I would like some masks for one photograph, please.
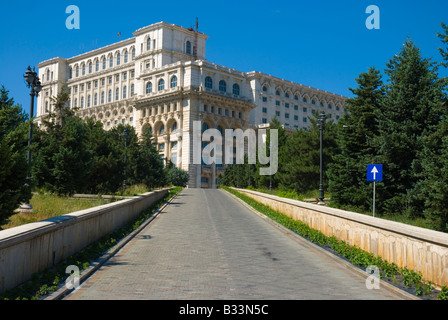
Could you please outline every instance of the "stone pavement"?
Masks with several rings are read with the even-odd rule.
[[[203,189],[185,189],[158,217],[76,290],[65,298],[73,300],[136,300],[140,299],[199,300],[248,300],[286,300],[313,299],[334,300],[340,299],[381,300],[404,299],[382,286],[380,290],[366,289],[366,277],[355,272],[299,237],[292,237],[261,218],[223,190]]]

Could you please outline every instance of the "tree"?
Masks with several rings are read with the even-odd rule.
[[[434,131],[422,138],[423,149],[418,153],[419,165],[420,163],[419,179],[411,193],[411,199],[413,204],[416,202],[424,205],[423,214],[434,228],[441,231],[448,232],[448,142],[446,137],[448,136],[448,118],[446,110],[448,109],[448,100],[446,92],[448,82],[446,77],[434,81],[434,86],[438,85],[440,90],[434,89],[435,95],[435,101],[438,105],[442,99],[444,105],[440,115],[441,120]],[[438,36],[447,48],[438,48],[444,61],[440,65],[446,68],[448,67],[448,26],[442,23],[443,33],[437,33]]]
[[[370,183],[366,183],[366,165],[375,163],[378,147],[375,143],[379,132],[377,114],[381,107],[381,102],[384,97],[384,89],[381,75],[379,70],[372,67],[367,70],[369,71],[360,74],[356,80],[358,87],[348,89],[354,94],[353,98],[347,99],[345,107],[348,111],[339,121],[337,127],[337,143],[340,149],[340,153],[336,154],[333,158],[328,170],[329,180],[329,185],[332,202],[338,205],[346,205],[355,206],[364,210],[369,210],[371,203],[371,191]]]
[[[85,123],[78,117],[74,115],[74,111],[66,107],[69,97],[67,89],[63,88],[53,100],[55,112],[49,114],[47,118],[43,120],[43,129],[37,130],[36,153],[33,176],[36,181],[38,186],[45,188],[60,195],[69,195],[83,190],[85,182],[90,175],[92,154],[87,147],[87,131]]]
[[[173,167],[168,170],[167,177],[168,183],[173,185],[174,186],[179,186],[183,187],[187,186],[189,180],[189,176],[188,172],[182,169],[175,167]]]
[[[160,157],[155,145],[153,141],[151,132],[149,130],[142,132],[142,137],[138,147],[138,151],[136,167],[136,172],[137,176],[142,180],[139,180],[150,188],[159,187],[164,185],[167,183],[165,174],[163,161]]]
[[[386,64],[387,68],[385,72],[389,77],[389,83],[386,87],[386,93],[379,115],[379,137],[378,142],[380,158],[384,166],[383,179],[388,182],[385,183],[381,194],[383,198],[381,204],[384,210],[390,213],[399,212],[405,212],[420,216],[423,209],[423,199],[418,197],[418,192],[412,191],[422,174],[421,161],[418,155],[422,151],[424,138],[433,132],[440,120],[440,116],[444,113],[441,86],[436,70],[436,65],[430,59],[422,58],[419,50],[409,38],[404,44],[401,51]],[[415,193],[411,204],[411,200],[410,193]]]
[[[8,96],[9,93],[3,85],[0,90],[0,223],[13,214],[15,209],[24,201],[29,197],[29,189],[25,187],[28,165],[26,160],[28,123],[28,118],[22,109],[20,105],[15,105],[14,100]]]
[[[286,140],[286,142],[279,152],[279,160],[282,164],[276,175],[279,182],[279,188],[289,190],[293,190],[298,194],[319,188],[320,176],[320,132],[317,122],[317,114],[308,118],[311,124],[307,130],[297,130],[290,136]],[[335,142],[335,126],[332,120],[326,120],[323,136],[323,161],[324,185],[326,190],[328,185],[327,180],[326,171],[331,161],[332,156],[337,152],[337,146]]]

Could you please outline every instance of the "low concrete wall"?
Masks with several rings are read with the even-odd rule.
[[[312,228],[320,231],[327,236],[334,236],[338,239],[349,243],[365,251],[369,252],[401,267],[406,267],[412,270],[421,272],[424,278],[439,286],[448,285],[448,234],[395,222],[375,217],[303,202],[279,197],[253,191],[233,188],[272,208],[289,216],[294,219],[302,221]]]
[[[0,231],[0,293],[15,287],[29,279],[33,273],[40,272],[54,265],[98,240],[104,236],[125,225],[137,217],[140,213],[165,196],[170,189],[162,189],[119,201],[88,209],[79,211],[53,218]]]

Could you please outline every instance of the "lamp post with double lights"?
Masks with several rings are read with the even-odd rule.
[[[325,204],[324,199],[323,178],[323,131],[325,126],[326,116],[324,112],[321,112],[319,115],[317,124],[320,132],[320,181],[318,195],[318,204]]]
[[[34,97],[37,97],[39,93],[42,89],[41,83],[37,74],[34,69],[34,67],[32,71],[29,65],[24,76],[28,88],[30,88],[30,122],[28,138],[28,147],[27,160],[28,164],[27,169],[27,174],[25,186],[27,191],[27,198],[25,202],[20,206],[20,210],[25,211],[32,211],[32,207],[30,203],[31,197],[31,148],[33,129],[34,102]]]

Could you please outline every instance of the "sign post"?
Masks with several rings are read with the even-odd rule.
[[[382,181],[382,172],[383,172],[382,168],[382,164],[369,164],[371,165],[367,165],[367,181],[373,181],[373,216],[375,216],[375,182],[378,181]]]

